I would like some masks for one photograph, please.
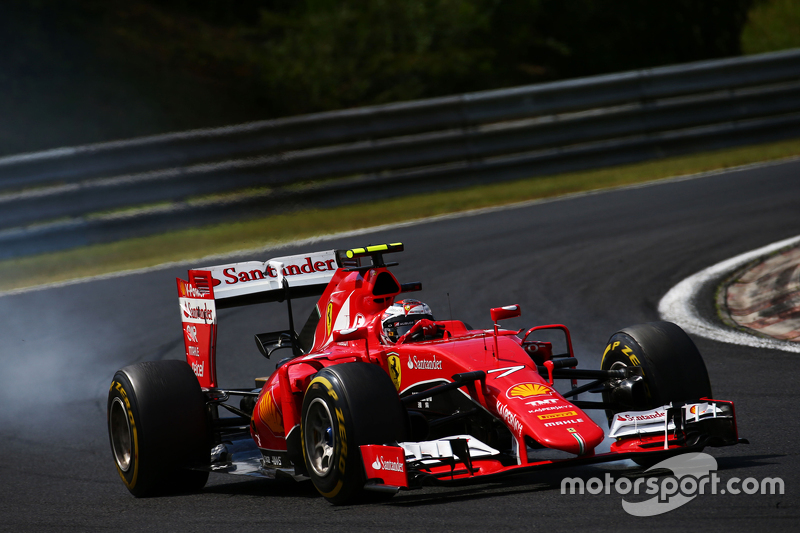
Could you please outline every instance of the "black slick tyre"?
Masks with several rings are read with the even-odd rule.
[[[646,395],[646,402],[637,408],[640,410],[652,409],[669,403],[696,400],[703,397],[713,397],[707,371],[701,355],[693,342],[680,327],[670,322],[658,321],[627,327],[612,335],[605,350],[601,365],[602,369],[606,370],[623,366],[639,366],[643,369]]]
[[[192,370],[186,362],[177,360],[140,363],[123,368],[116,373],[109,390],[107,416],[111,449],[116,468],[124,484],[134,496],[145,497],[160,494],[196,491],[202,489],[208,479],[208,472],[190,469],[209,465],[210,458],[210,435],[204,395]]]
[[[304,458],[308,474],[317,490],[331,503],[342,504],[351,502],[361,493],[366,481],[359,446],[366,444],[383,444],[403,441],[406,434],[407,418],[391,379],[379,366],[365,363],[346,363],[325,368],[316,374],[310,383],[304,397],[301,419],[301,439]]]

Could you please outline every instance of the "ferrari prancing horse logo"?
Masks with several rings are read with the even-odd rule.
[[[401,383],[401,369],[402,371],[400,360],[397,353],[390,353],[387,359],[389,374],[397,390],[399,391]]]

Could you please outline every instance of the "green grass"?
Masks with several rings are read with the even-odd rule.
[[[746,54],[753,54],[769,52],[792,48],[800,47],[800,4],[795,0],[763,0],[754,4],[748,13],[748,19],[742,31],[741,38],[742,51]]]
[[[300,239],[474,209],[509,204],[527,200],[549,198],[572,193],[636,184],[676,176],[732,167],[751,163],[800,155],[800,139],[671,158],[610,168],[533,178],[438,193],[421,195],[322,210],[307,210],[236,223],[223,224],[21,258],[0,261],[0,291],[158,265],[169,262],[197,259],[210,255],[264,247]]]

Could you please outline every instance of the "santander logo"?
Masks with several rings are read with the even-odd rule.
[[[623,413],[617,415],[617,420],[624,422],[637,421],[644,421],[658,419],[663,419],[666,415],[665,411],[656,410],[655,412],[643,415],[631,415]]]
[[[256,269],[239,271],[236,267],[229,267],[222,270],[222,273],[225,278],[224,282],[229,285],[245,282],[254,281],[269,278],[278,278],[278,272],[276,268],[271,265],[267,265],[264,270]],[[295,276],[320,272],[330,271],[334,271],[338,268],[334,259],[312,261],[312,257],[305,257],[301,263],[297,264],[290,264],[283,266],[281,274],[284,276]],[[216,279],[215,285],[220,282]]]
[[[208,307],[205,303],[202,308],[198,305],[193,307],[189,302],[185,302],[184,305],[183,313],[186,318],[207,321],[213,321],[213,310],[208,308]]]
[[[417,359],[416,355],[408,359],[408,365],[409,369],[437,370],[442,370],[442,360],[437,360],[435,354],[432,359]]]
[[[381,457],[377,457],[375,461],[371,465],[373,469],[377,470],[381,470],[399,472],[404,472],[403,463],[398,461],[385,460],[382,455]]]

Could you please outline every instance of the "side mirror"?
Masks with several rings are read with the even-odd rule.
[[[333,331],[333,342],[343,342],[360,339],[366,339],[368,334],[368,326],[362,326],[360,327],[338,330]]]
[[[407,283],[402,283],[400,287],[400,292],[403,293],[421,291],[422,289],[422,282],[409,282]]]
[[[516,303],[515,305],[506,306],[498,308],[492,308],[490,311],[491,317],[494,324],[494,333],[495,347],[494,354],[495,358],[499,358],[498,333],[499,328],[497,322],[501,320],[518,317],[521,316],[521,307]]]
[[[518,317],[521,316],[521,310],[520,305],[517,304],[513,305],[496,308],[492,308],[490,311],[492,320],[495,323],[501,320]]]

